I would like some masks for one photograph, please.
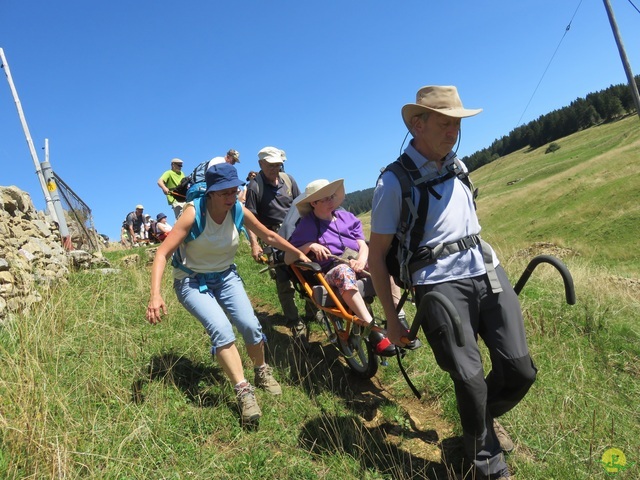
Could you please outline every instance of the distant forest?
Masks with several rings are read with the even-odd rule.
[[[490,146],[462,159],[471,172],[493,161],[528,146],[531,150],[577,132],[602,123],[612,121],[629,114],[636,112],[634,100],[627,84],[619,84],[575,100],[570,105],[543,115],[525,125],[517,127],[508,134],[494,141]],[[373,188],[348,193],[342,206],[346,209],[357,215],[371,210]],[[635,76],[636,85],[640,84],[640,76]]]

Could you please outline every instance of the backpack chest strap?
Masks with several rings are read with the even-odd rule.
[[[409,265],[409,270],[411,274],[429,265],[435,264],[438,258],[446,256],[473,248],[479,245],[482,247],[483,260],[487,274],[491,287],[492,293],[498,293],[503,291],[493,264],[492,247],[478,235],[469,235],[455,241],[446,243],[439,244],[433,247],[424,246],[417,250],[413,256]]]

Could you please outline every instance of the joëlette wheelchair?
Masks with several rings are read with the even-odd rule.
[[[294,276],[294,285],[304,299],[312,304],[316,312],[316,317],[329,341],[340,351],[349,367],[356,376],[366,379],[373,377],[377,372],[381,357],[376,353],[369,338],[370,332],[387,333],[379,324],[373,325],[366,324],[352,312],[334,288],[328,284],[320,267],[317,263],[297,262],[289,266]],[[371,315],[375,318],[372,307],[375,297],[375,293],[371,278],[367,275],[357,279],[357,286]],[[393,350],[398,354],[404,355],[407,349],[415,349],[420,345],[419,341],[411,343],[409,348]]]

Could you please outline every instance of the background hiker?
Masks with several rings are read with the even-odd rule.
[[[517,405],[535,381],[536,371],[528,351],[521,309],[516,295],[490,246],[479,239],[480,229],[474,203],[474,195],[466,176],[466,168],[457,158],[453,150],[458,138],[461,119],[482,112],[464,108],[454,86],[427,86],[418,91],[415,104],[407,104],[402,109],[402,117],[413,138],[399,159],[400,174],[405,171],[409,178],[421,178],[421,187],[411,186],[422,227],[415,237],[419,242],[407,267],[417,303],[429,291],[441,292],[452,302],[460,315],[466,344],[460,348],[445,334],[450,322],[440,306],[430,306],[427,324],[421,325],[439,366],[448,373],[453,381],[462,428],[466,456],[473,462],[476,478],[509,479],[510,474],[502,452],[513,449],[513,444],[504,430],[493,420]],[[383,306],[388,323],[387,333],[391,341],[400,346],[407,331],[397,318],[386,278],[388,274],[386,258],[401,223],[402,199],[401,182],[390,166],[381,175],[375,188],[372,208],[369,264],[377,295]],[[477,339],[480,335],[490,352],[492,370],[485,378]],[[404,245],[411,245],[411,235],[407,234]],[[412,217],[410,225],[420,222]]]
[[[289,240],[304,253],[311,257],[321,266],[328,284],[336,288],[341,297],[354,313],[366,324],[372,324],[373,318],[357,286],[357,279],[364,275],[368,257],[368,246],[365,240],[361,221],[351,213],[339,208],[346,196],[342,178],[331,182],[321,179],[312,182],[306,186],[305,193],[296,198],[294,203],[300,214],[301,218]],[[370,331],[369,338],[377,355],[390,356],[395,354],[395,346],[380,332]],[[346,263],[335,259],[345,255]],[[287,263],[292,263],[287,254],[286,259]]]
[[[144,209],[143,205],[138,204],[136,207],[135,211],[128,213],[122,225],[121,232],[121,243],[126,247],[137,246],[140,238],[140,234],[144,227],[144,217],[143,213]]]
[[[307,257],[285,240],[261,224],[251,212],[245,209],[237,200],[238,187],[244,184],[238,179],[236,169],[229,164],[223,163],[209,168],[205,174],[206,188],[204,195],[187,204],[171,233],[159,247],[152,266],[151,291],[146,317],[151,324],[159,323],[163,314],[168,312],[161,294],[161,280],[168,259],[180,249],[180,260],[173,263],[174,290],[180,303],[203,325],[210,338],[213,354],[234,386],[243,423],[255,422],[261,414],[254,392],[254,388],[245,377],[242,361],[236,346],[234,328],[242,335],[249,356],[254,366],[254,384],[274,395],[281,395],[281,387],[272,375],[272,368],[265,362],[264,349],[265,337],[235,266],[234,259],[239,243],[242,223],[267,243],[292,254],[303,261],[308,261]]]
[[[247,186],[245,205],[267,228],[273,231],[278,231],[295,198],[301,193],[293,177],[282,171],[286,157],[283,151],[274,147],[265,147],[258,152],[258,162],[261,169],[256,176]],[[288,266],[277,266],[275,270],[275,279],[278,296],[287,325],[292,331],[294,338],[306,343],[307,339],[307,330],[304,321],[300,318],[295,301],[295,289],[291,280]],[[252,256],[258,262],[263,262],[264,251],[256,236],[249,232]]]
[[[247,186],[245,185],[241,190],[238,196],[238,200],[243,204],[245,204],[246,200]],[[247,184],[257,176],[258,172],[254,171],[250,171],[246,179]]]
[[[240,162],[240,155],[238,151],[234,149],[229,149],[225,156],[226,157],[215,157],[211,159],[207,165],[207,169],[214,165],[219,164],[225,162],[234,165]]]
[[[155,235],[157,240],[160,242],[164,241],[169,233],[171,232],[172,226],[168,222],[166,214],[162,213],[158,213],[156,217],[156,222],[155,226],[156,230]]]
[[[173,158],[171,161],[171,168],[163,173],[157,182],[158,185],[166,196],[168,205],[170,205],[174,213],[176,220],[179,218],[185,203],[185,199],[180,197],[174,197],[171,193],[171,189],[177,187],[185,176],[182,170],[183,162],[180,158]]]
[[[140,235],[141,233],[141,238],[147,241],[147,243],[150,239],[150,231],[155,223],[155,220],[152,220],[151,216],[149,214],[145,214],[144,217],[144,221],[141,230]]]

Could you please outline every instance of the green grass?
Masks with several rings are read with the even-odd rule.
[[[269,339],[268,358],[285,390],[279,399],[257,392],[264,415],[256,432],[240,428],[231,387],[209,352],[209,342],[201,326],[176,301],[167,271],[162,289],[170,311],[159,326],[149,326],[144,317],[149,288],[149,268],[144,249],[106,253],[121,274],[107,275],[87,271],[71,273],[67,282],[46,291],[36,311],[8,319],[0,327],[0,479],[144,479],[259,478],[270,479],[447,479],[461,467],[460,432],[451,381],[436,365],[428,345],[407,355],[403,363],[423,397],[415,400],[393,359],[369,382],[355,381],[332,347],[315,335],[310,356],[304,361],[294,352],[280,313],[273,283],[250,258],[247,245],[242,246],[236,261]],[[519,447],[507,460],[520,479],[640,478],[640,348],[638,276],[640,265],[637,252],[638,216],[638,128],[628,119],[559,140],[560,150],[544,156],[545,146],[533,152],[519,152],[473,173],[481,192],[479,206],[485,235],[496,247],[513,283],[543,240],[558,248],[574,277],[578,301],[576,306],[565,305],[560,277],[549,266],[538,267],[521,295],[530,349],[539,371],[538,379],[523,402],[501,419]],[[607,477],[599,459],[611,447],[623,450],[631,467],[626,471]],[[134,252],[142,254],[140,260],[126,268],[123,257]],[[247,375],[251,367],[241,345]]]

